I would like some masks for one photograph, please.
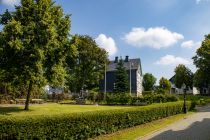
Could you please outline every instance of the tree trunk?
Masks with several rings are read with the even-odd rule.
[[[23,110],[29,110],[29,104],[30,98],[32,87],[32,81],[30,81],[28,90],[25,104],[25,109]]]

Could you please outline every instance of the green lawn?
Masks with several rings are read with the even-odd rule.
[[[30,111],[25,111],[23,110],[24,106],[20,106],[16,105],[12,106],[11,105],[5,106],[0,106],[0,118],[3,117],[7,117],[9,116],[14,117],[21,116],[19,117],[25,116],[44,115],[64,114],[65,114],[81,112],[96,111],[102,110],[119,109],[126,108],[130,108],[132,107],[120,106],[105,106],[87,105],[63,105],[55,103],[49,103],[49,104],[31,105],[30,107]]]

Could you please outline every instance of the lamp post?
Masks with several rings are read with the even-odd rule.
[[[187,88],[185,84],[184,85],[183,83],[182,88],[184,91],[184,100],[183,111],[186,115],[187,112],[186,101],[186,94]]]

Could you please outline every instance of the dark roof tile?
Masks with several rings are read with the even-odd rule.
[[[126,69],[127,70],[131,69],[130,68],[130,61],[132,63],[131,68],[132,69],[138,69],[140,66],[140,71],[141,69],[141,63],[140,58],[136,58],[138,59],[129,59],[129,62],[124,62],[124,66]],[[116,69],[117,63],[113,62],[115,61],[110,61],[110,64],[108,66],[107,71],[115,71]]]

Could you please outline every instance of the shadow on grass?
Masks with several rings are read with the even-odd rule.
[[[19,107],[0,107],[0,115],[12,115],[9,113],[19,112],[23,112],[24,111],[23,108]]]

